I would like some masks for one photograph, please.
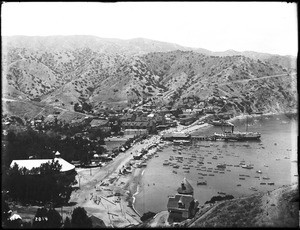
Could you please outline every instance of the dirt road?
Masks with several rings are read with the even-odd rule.
[[[156,135],[146,140],[141,143],[137,143],[131,148],[124,152],[119,154],[113,161],[101,168],[81,169],[78,170],[78,178],[80,181],[80,188],[71,195],[70,203],[76,203],[76,206],[80,206],[85,208],[87,212],[103,220],[107,226],[124,227],[134,224],[138,224],[141,222],[138,215],[134,211],[128,204],[133,192],[137,185],[137,179],[140,175],[142,170],[139,168],[134,169],[132,173],[128,175],[119,175],[119,170],[133,159],[133,154],[150,145],[159,141],[160,137]]]

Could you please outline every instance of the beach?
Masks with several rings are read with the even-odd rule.
[[[70,203],[74,202],[75,206],[67,207],[66,208],[71,210],[76,206],[84,207],[88,213],[93,215],[103,220],[106,226],[120,227],[124,227],[141,223],[140,218],[141,213],[139,213],[134,209],[135,197],[140,192],[141,180],[145,168],[135,167],[135,161],[133,161],[133,155],[139,152],[143,149],[147,149],[150,145],[161,143],[161,135],[152,135],[147,139],[134,144],[131,148],[120,154],[112,161],[100,168],[82,169],[77,169],[78,174],[77,178],[80,183],[80,188],[72,193]],[[209,126],[209,124],[198,124],[199,120],[190,126],[185,126],[179,125],[178,127],[169,129],[161,132],[162,133],[181,131],[191,133]],[[120,170],[132,163],[131,172],[123,175],[119,174]],[[232,118],[230,121],[246,119],[247,115],[243,115]],[[155,154],[157,148],[153,148],[146,154],[148,155]],[[264,116],[262,115],[254,115],[257,116]]]
[[[72,193],[70,202],[76,205],[72,207],[79,206],[84,207],[88,213],[93,215],[103,220],[106,226],[120,227],[124,227],[141,223],[139,214],[135,211],[133,206],[134,200],[134,195],[137,191],[140,178],[142,174],[143,168],[132,168],[132,172],[124,175],[120,175],[119,172],[132,161],[134,153],[140,152],[143,148],[145,149],[149,146],[155,143],[158,143],[160,139],[160,135],[154,135],[147,139],[136,144],[126,151],[120,154],[111,162],[101,168],[77,169],[78,189]],[[152,153],[156,150],[153,149],[148,152]]]

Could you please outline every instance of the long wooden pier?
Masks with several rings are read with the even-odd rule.
[[[197,140],[201,141],[199,140],[204,141],[215,141],[216,139],[216,137],[212,135],[213,136],[204,136],[196,135],[192,135],[191,138],[191,140]]]

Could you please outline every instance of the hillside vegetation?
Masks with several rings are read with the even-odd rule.
[[[90,103],[94,110],[110,107],[120,108],[133,105],[144,99],[150,99],[158,105],[163,106],[177,106],[184,103],[185,98],[197,97],[199,101],[206,101],[206,106],[221,105],[221,112],[231,111],[235,113],[256,111],[269,112],[285,111],[296,108],[296,76],[289,74],[294,68],[295,59],[291,57],[247,52],[228,51],[216,53],[202,49],[195,49],[184,47],[178,45],[139,38],[130,40],[110,39],[104,39],[91,36],[61,36],[39,37],[13,36],[15,37],[4,37],[2,60],[4,77],[3,84],[6,97],[29,99],[44,102],[50,105],[73,111],[75,103]],[[221,96],[226,97],[226,101],[219,101]],[[281,75],[277,77],[265,78],[265,76]]]
[[[285,186],[267,193],[258,193],[248,197],[235,199],[217,204],[217,205],[205,214],[198,218],[191,224],[188,226],[193,227],[295,227],[299,226],[299,202],[298,185],[293,185],[291,186]]]

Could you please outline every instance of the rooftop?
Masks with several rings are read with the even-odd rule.
[[[91,127],[96,127],[106,125],[108,122],[108,120],[97,119],[93,119],[90,123]]]
[[[10,167],[13,167],[15,163],[17,164],[19,168],[21,168],[23,167],[29,170],[33,169],[31,168],[36,168],[41,166],[42,164],[46,163],[50,163],[53,159],[28,159],[26,160],[13,160],[10,165]],[[61,172],[64,172],[69,171],[75,169],[75,166],[73,165],[61,158],[55,158],[54,157],[54,161],[58,161],[59,164],[62,165]]]
[[[174,196],[169,197],[167,206],[168,210],[171,209],[180,210],[184,210],[188,211],[192,202],[194,202],[194,200],[193,196],[189,195],[185,195],[177,194]]]

